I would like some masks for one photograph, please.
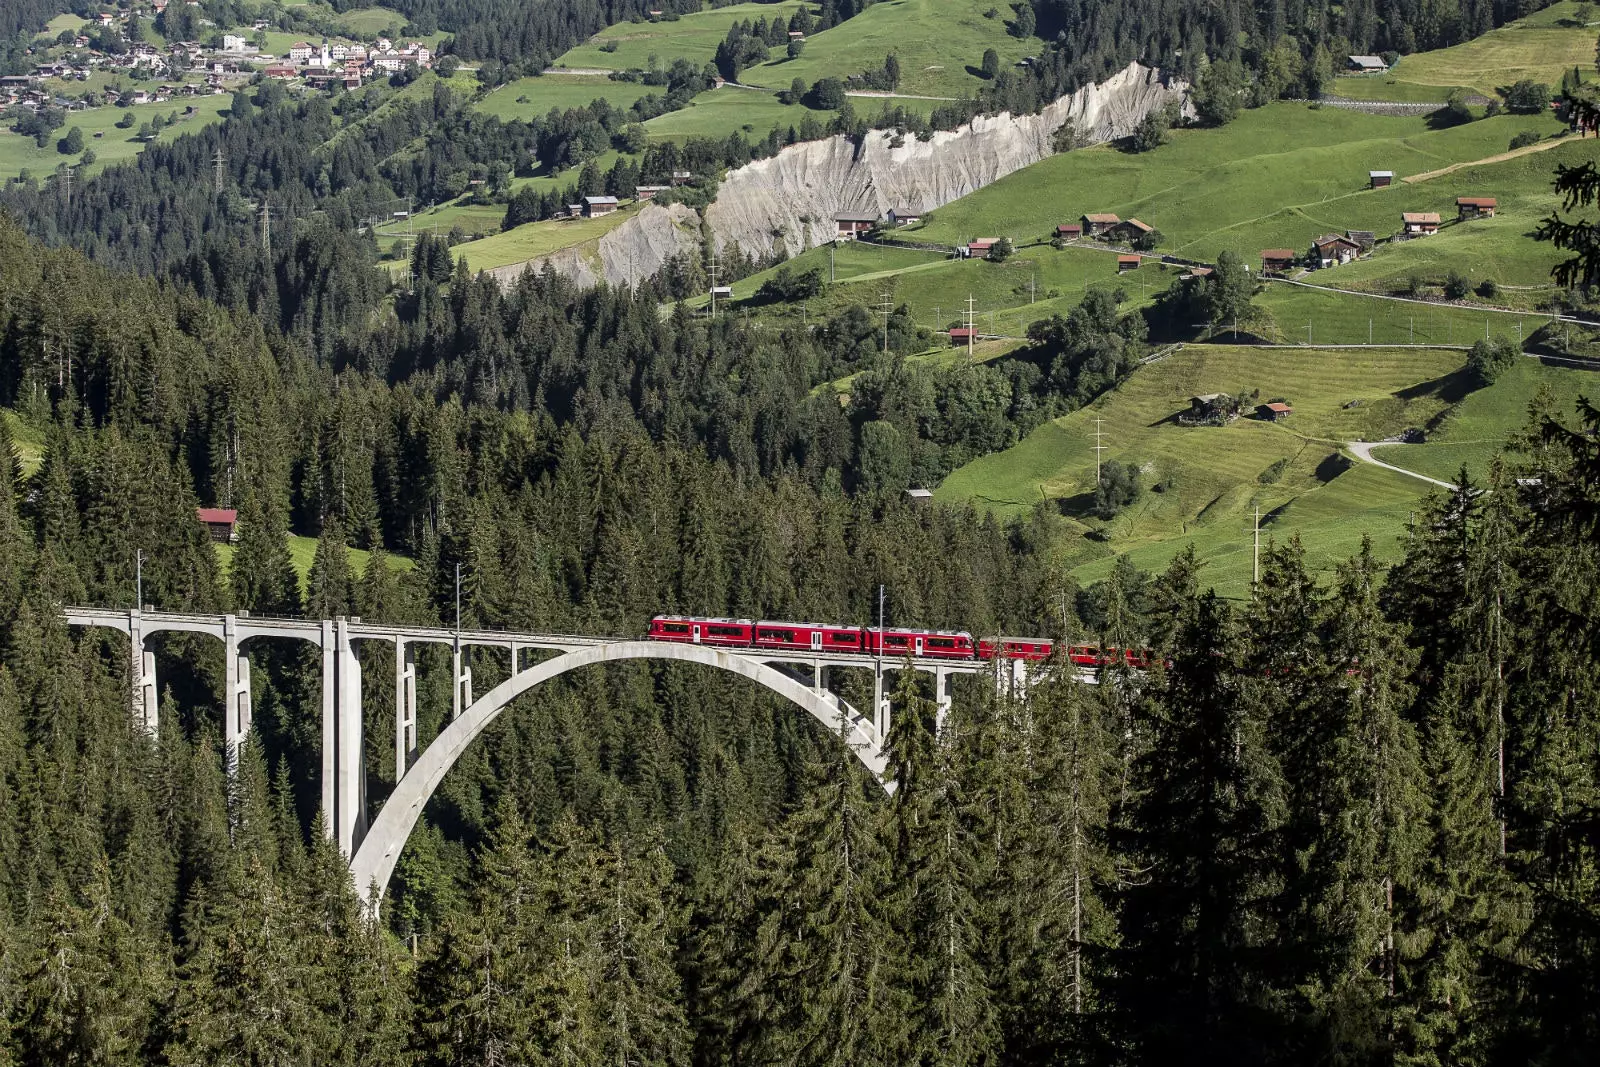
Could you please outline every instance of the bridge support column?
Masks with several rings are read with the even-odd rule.
[[[322,656],[321,683],[322,724],[321,737],[321,773],[320,778],[321,808],[326,834],[338,841],[336,784],[337,780],[338,677],[335,626],[333,620],[322,620],[320,645]]]
[[[953,703],[953,698],[950,688],[951,675],[944,668],[938,668],[934,670],[935,678],[936,720],[936,736],[943,736],[946,721]]]
[[[458,638],[453,644],[452,657],[453,684],[452,707],[452,720],[458,717],[464,709],[472,704],[472,674],[470,666],[463,666],[464,652]]]
[[[129,610],[130,662],[132,709],[134,722],[153,738],[158,732],[158,694],[154,655],[145,648],[141,608],[136,607]]]
[[[418,746],[416,706],[416,672],[413,646],[403,638],[397,637],[395,641],[395,771],[396,781],[403,777],[408,767],[416,757]]]
[[[360,666],[350,639],[348,619],[340,618],[334,621],[336,640],[335,656],[336,692],[334,762],[334,823],[337,843],[346,856],[353,856],[366,830],[364,794],[365,790]]]
[[[511,674],[515,675],[522,670],[522,653],[525,646],[513,642],[511,650]]]
[[[248,658],[239,654],[239,641],[236,615],[228,614],[223,618],[223,635],[225,648],[224,713],[224,726],[227,749],[227,763],[230,774],[237,769],[238,751],[248,734],[251,725],[252,711],[250,692],[250,675]]]

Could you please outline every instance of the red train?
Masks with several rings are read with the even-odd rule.
[[[850,626],[766,620],[762,621],[659,615],[650,621],[647,639],[727,647],[768,649],[851,655],[924,658],[991,661],[995,659],[1042,661],[1050,658],[1055,648],[1050,640],[1027,638],[988,638],[976,641],[968,632],[894,628],[880,629]],[[1069,648],[1069,660],[1080,666],[1105,667],[1121,656],[1129,666],[1144,670],[1152,660],[1149,651],[1106,649],[1091,645],[1076,645]]]

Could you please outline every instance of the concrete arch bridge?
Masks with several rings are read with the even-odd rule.
[[[910,668],[933,676],[941,722],[951,704],[950,679],[957,674],[993,673],[997,683],[1017,690],[1027,684],[1026,666],[1021,660],[998,663],[929,659],[877,661],[868,656],[722,647],[617,638],[469,630],[367,623],[357,617],[314,620],[76,607],[63,611],[71,626],[110,628],[129,635],[133,718],[153,735],[158,723],[156,661],[146,642],[158,632],[199,632],[225,644],[224,723],[230,767],[251,726],[250,664],[244,643],[264,639],[307,641],[321,650],[321,803],[328,831],[347,858],[357,889],[381,896],[423,808],[456,760],[514,699],[539,684],[573,670],[597,664],[644,659],[696,663],[742,676],[791,702],[841,737],[865,768],[883,782],[891,711],[884,689],[884,671]],[[365,784],[361,666],[354,650],[360,642],[391,644],[395,653],[393,717],[396,788],[369,823]],[[418,746],[415,648],[426,643],[452,648],[452,717],[425,749]],[[476,699],[464,651],[475,646],[508,650],[512,673]],[[874,712],[864,715],[830,690],[830,672],[835,668],[875,669]]]

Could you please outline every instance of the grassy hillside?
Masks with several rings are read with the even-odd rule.
[[[620,108],[626,108],[649,93],[663,91],[640,83],[616,81],[602,75],[549,74],[536,77],[521,78],[498,87],[487,93],[474,105],[477,110],[494,115],[505,121],[542,117],[553,109],[563,110],[587,106],[597,99],[603,99]]]
[[[1191,346],[1140,370],[1094,405],[1044,425],[1013,449],[977,460],[948,476],[935,495],[946,501],[968,500],[1003,513],[1020,513],[1042,500],[1053,501],[1085,531],[1100,530],[1106,542],[1079,541],[1065,559],[1088,581],[1100,575],[1113,553],[1131,553],[1141,566],[1155,567],[1191,540],[1214,564],[1213,579],[1235,594],[1248,579],[1249,560],[1233,558],[1249,541],[1248,528],[1256,505],[1281,537],[1298,530],[1319,565],[1350,552],[1364,530],[1393,531],[1411,503],[1429,487],[1423,482],[1374,468],[1350,469],[1337,453],[1339,441],[1380,438],[1440,415],[1448,405],[1451,376],[1463,364],[1460,353],[1420,350],[1270,352],[1222,346]],[[1224,427],[1182,428],[1173,419],[1196,393],[1223,392],[1239,395],[1254,390],[1292,402],[1296,413],[1282,425],[1243,419]],[[1147,488],[1161,484],[1108,524],[1087,515],[1095,468],[1092,433],[1097,417],[1107,434],[1105,458],[1138,465]]]
[[[307,591],[307,578],[315,556],[317,539],[290,534],[287,539],[290,555],[295,570],[300,580],[302,595]],[[215,543],[220,573],[224,581],[228,579],[236,546]],[[371,556],[369,551],[355,548],[347,548],[347,555],[353,572],[357,576],[364,574]],[[414,561],[407,557],[390,554],[386,556],[390,568],[396,571],[410,571],[415,565]]]
[[[33,138],[22,136],[5,127],[0,127],[0,179],[14,178],[25,170],[42,179],[62,163],[76,163],[79,157],[64,155],[57,150],[56,142],[75,126],[83,131],[85,147],[94,150],[96,161],[86,168],[91,173],[97,173],[108,165],[133,159],[144,149],[145,143],[136,139],[137,126],[132,129],[118,129],[115,125],[124,113],[124,108],[100,107],[71,113],[65,126],[53,132],[45,148],[38,148]],[[221,120],[231,103],[230,95],[191,97],[167,103],[140,105],[131,109],[141,125],[159,114],[165,120],[177,116],[178,122],[163,128],[154,141],[167,142]],[[192,105],[196,113],[185,118],[183,112]]]
[[[484,270],[525,261],[565,248],[595,240],[614,229],[638,211],[636,205],[599,218],[561,219],[527,224],[480,240],[463,243],[454,249],[455,256],[466,256],[469,267],[475,270]]]
[[[1303,247],[1321,232],[1354,228],[1389,234],[1399,229],[1401,211],[1432,210],[1454,213],[1454,199],[1466,185],[1455,176],[1376,190],[1366,189],[1368,170],[1383,169],[1414,175],[1503,153],[1512,135],[1527,128],[1550,135],[1561,127],[1546,117],[1501,116],[1447,129],[1430,129],[1427,121],[1284,103],[1244,112],[1225,128],[1174,131],[1170,142],[1148,153],[1130,154],[1107,145],[1053,156],[940,209],[907,236],[953,244],[979,235],[1004,235],[1023,241],[1042,238],[1058,223],[1091,211],[1138,217],[1166,235],[1162,250],[1206,260],[1229,248],[1255,260],[1261,247]]]
[[[1579,25],[1577,2],[1561,2],[1458,46],[1403,57],[1386,75],[1339,77],[1332,90],[1335,94],[1360,99],[1411,101],[1443,101],[1456,86],[1492,98],[1498,90],[1526,77],[1545,84],[1558,84],[1564,72],[1576,67],[1593,76],[1596,27]]]
[[[1007,35],[1004,22],[1012,16],[1011,6],[984,0],[881,0],[862,13],[807,40],[803,54],[793,61],[780,54],[767,63],[742,73],[741,82],[786,89],[797,76],[811,83],[825,76],[842,77],[882,67],[886,56],[893,51],[900,62],[901,78],[897,91],[906,94],[951,97],[972,96],[984,83],[979,67],[985,50],[993,47],[1005,66],[1040,50],[1039,41],[1023,41]]]
[[[770,22],[775,15],[787,20],[801,3],[741,3],[686,15],[676,19],[613,25],[559,57],[554,64],[559,67],[613,70],[649,67],[652,55],[664,68],[677,58],[686,58],[698,64],[709,63],[733,23],[765,19]]]

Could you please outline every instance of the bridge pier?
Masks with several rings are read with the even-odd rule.
[[[223,615],[224,667],[224,691],[223,698],[224,732],[226,744],[227,765],[230,773],[237,769],[238,752],[249,732],[252,716],[249,659],[239,653],[240,636],[237,617],[232,614]]]
[[[413,645],[402,637],[395,637],[395,775],[397,781],[404,776],[408,767],[415,759],[418,747],[416,701],[416,671]]]
[[[950,686],[951,674],[943,668],[935,668],[936,730],[936,736],[943,737],[946,720],[953,705],[953,697]]]
[[[355,655],[347,618],[338,618],[334,624],[336,643],[334,660],[336,697],[333,756],[334,806],[329,817],[340,849],[347,855],[353,855],[366,829],[364,756],[360,664]],[[328,760],[325,754],[324,767],[326,772]]]
[[[148,735],[154,737],[159,730],[158,693],[154,654],[146,650],[142,610],[137,606],[128,610],[128,628],[130,636],[130,670],[132,713],[135,722]]]

